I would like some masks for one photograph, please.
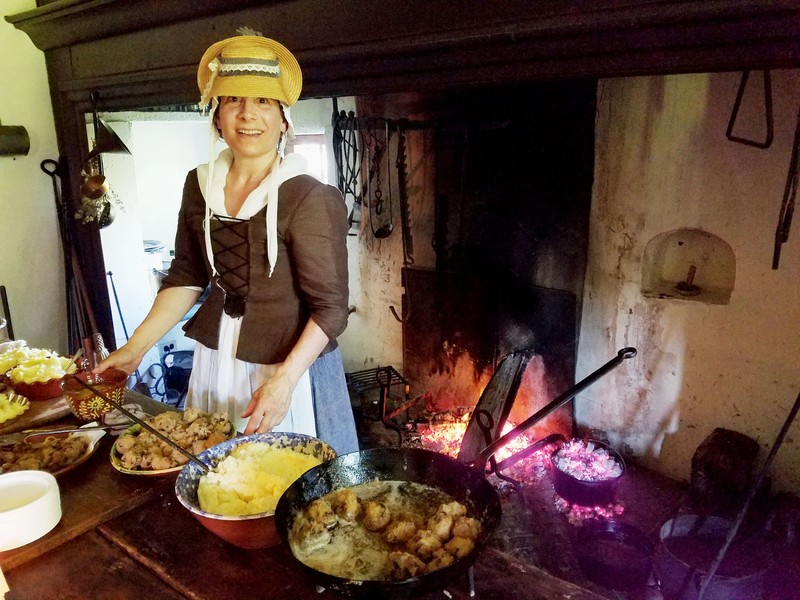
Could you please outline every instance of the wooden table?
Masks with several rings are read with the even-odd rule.
[[[169,487],[170,482],[160,478],[134,477],[120,473],[111,466],[110,453],[114,438],[108,434],[99,441],[98,450],[83,464],[72,471],[58,477],[62,511],[62,518],[56,527],[41,539],[17,549],[0,553],[0,566],[5,572],[34,559],[110,519],[139,506]],[[153,415],[171,408],[135,392],[128,392],[124,403],[137,403],[149,414]],[[79,421],[67,411],[68,415],[45,424],[49,425],[80,425]]]
[[[62,521],[44,538],[15,550],[0,553],[0,563],[10,587],[5,600],[103,599],[113,600],[258,598],[268,600],[304,600],[318,597],[335,599],[342,596],[332,591],[322,590],[304,573],[284,546],[260,550],[243,550],[230,545],[205,529],[178,501],[174,493],[175,475],[157,478],[126,475],[115,471],[109,460],[112,437],[105,436],[100,450],[78,469],[59,478],[63,514]],[[536,567],[518,562],[492,547],[483,548],[474,567],[476,596],[485,599],[525,598],[531,600],[551,600],[561,598],[576,600],[599,600],[603,597],[550,575]],[[421,600],[469,599],[466,576],[443,589],[420,596]]]

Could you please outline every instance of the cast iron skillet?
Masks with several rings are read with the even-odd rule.
[[[291,553],[288,536],[296,515],[313,501],[334,490],[346,488],[376,480],[405,481],[427,485],[438,489],[467,506],[468,514],[480,521],[482,534],[469,554],[446,567],[420,576],[398,581],[357,581],[325,574],[298,562],[306,573],[321,586],[332,589],[353,597],[369,598],[384,597],[406,597],[442,588],[455,577],[464,574],[501,520],[501,507],[497,493],[480,472],[448,456],[422,449],[377,448],[340,456],[308,471],[291,485],[279,500],[275,514],[275,526],[284,545]]]

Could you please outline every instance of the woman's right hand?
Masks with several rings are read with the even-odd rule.
[[[136,329],[126,344],[113,352],[93,369],[94,374],[99,374],[111,367],[115,367],[129,374],[133,373],[139,366],[148,350],[153,347],[164,334],[180,321],[181,317],[185,315],[202,293],[200,289],[177,287],[172,287],[160,291],[156,296],[154,303],[145,319]]]
[[[123,371],[129,374],[133,373],[139,366],[143,358],[143,354],[138,353],[131,348],[126,344],[113,352],[91,371],[96,374],[100,374],[110,367],[114,367]]]

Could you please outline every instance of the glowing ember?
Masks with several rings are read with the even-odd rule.
[[[571,503],[556,495],[555,502],[555,507],[558,512],[565,515],[570,524],[575,525],[581,525],[587,520],[600,518],[607,519],[621,515],[625,509],[624,503],[617,502],[604,506],[599,506],[589,507]]]
[[[457,409],[444,413],[439,413],[428,423],[416,423],[416,430],[406,436],[407,443],[412,446],[422,447],[453,457],[457,457],[471,414],[467,409]],[[622,468],[605,449],[580,439],[562,444],[555,458],[560,461],[559,468],[578,479],[592,481],[618,477],[622,474]],[[556,446],[551,443],[503,470],[504,476],[523,486],[530,486],[545,479],[551,464],[551,458]],[[608,519],[622,514],[626,508],[622,502],[616,502],[603,506],[583,506],[569,502],[556,494],[554,503],[558,513],[564,515],[570,524],[578,526],[591,519]],[[535,442],[523,433],[498,450],[494,457],[499,461],[516,454]],[[491,473],[489,480],[502,497],[507,497],[520,491],[514,484]],[[504,435],[513,429],[514,424],[508,422],[500,435]]]
[[[453,420],[446,422],[431,423],[427,425],[419,425],[418,430],[420,434],[420,443],[426,448],[453,457],[457,457],[460,447],[461,441],[464,437],[471,413],[465,413],[461,416],[453,415]]]
[[[420,442],[423,447],[453,457],[457,457],[463,439],[465,435],[471,414],[469,411],[460,415],[457,413],[452,415],[452,421],[433,423],[426,425],[419,425],[418,430],[420,434]],[[529,445],[529,440],[523,436],[519,436],[495,452],[495,459],[502,460],[513,455]],[[505,435],[514,428],[514,424],[507,422],[501,431],[501,435]]]
[[[623,471],[622,466],[608,450],[590,441],[578,440],[571,440],[560,447],[553,457],[553,464],[560,471],[579,481],[592,482],[610,480],[620,477]],[[609,519],[624,512],[624,504],[615,502],[605,505],[586,506],[569,501],[557,495],[555,501],[556,510],[560,513],[565,515],[571,525],[581,525],[589,519]]]
[[[554,464],[561,471],[581,481],[599,481],[617,478],[622,475],[622,467],[610,453],[604,448],[597,446],[592,442],[586,442],[582,440],[572,440],[563,445],[554,456]]]

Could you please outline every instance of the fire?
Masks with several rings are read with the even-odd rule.
[[[597,506],[589,507],[571,503],[564,499],[556,495],[555,502],[555,508],[561,514],[565,515],[569,523],[577,526],[582,525],[585,521],[593,519],[610,519],[623,513],[625,509],[624,504],[618,501],[605,506]]]
[[[455,458],[457,456],[471,416],[471,411],[460,415],[451,414],[451,420],[444,422],[432,423],[424,427],[419,427],[421,445],[426,448]],[[518,436],[503,447],[499,449],[495,456],[498,461],[513,455],[527,446],[529,442],[524,436]],[[500,434],[504,435],[513,429],[515,425],[507,421]]]
[[[453,414],[451,419],[446,422],[431,423],[426,426],[419,426],[420,437],[420,441],[423,447],[455,458],[459,451],[461,441],[464,437],[471,413],[467,412],[460,416]]]

